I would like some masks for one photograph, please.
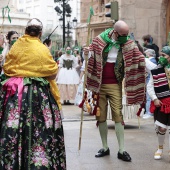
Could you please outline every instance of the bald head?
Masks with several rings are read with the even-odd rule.
[[[129,31],[129,27],[124,21],[120,20],[118,21],[114,24],[114,30],[120,34],[121,35],[128,35]]]

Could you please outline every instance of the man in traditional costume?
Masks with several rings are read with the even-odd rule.
[[[66,163],[63,128],[61,117],[61,106],[59,92],[55,80],[58,68],[56,63],[53,59],[49,50],[40,40],[42,32],[42,22],[39,20],[34,18],[29,21],[26,27],[25,35],[18,39],[13,46],[6,57],[6,61],[3,67],[6,78],[1,84],[0,95],[0,165],[0,169],[24,170],[43,170],[47,169],[54,170],[66,170]]]
[[[130,155],[125,151],[124,146],[124,124],[122,112],[122,81],[125,77],[125,87],[127,98],[127,104],[142,104],[145,99],[145,58],[139,50],[137,46],[133,41],[129,39],[128,32],[129,34],[129,28],[127,24],[123,21],[117,21],[113,28],[108,29],[93,39],[93,41],[89,48],[85,48],[85,56],[90,51],[91,56],[88,61],[87,74],[87,89],[93,91],[93,102],[94,106],[93,113],[96,117],[103,146],[103,148],[99,150],[95,157],[101,157],[111,154],[108,146],[107,139],[108,129],[106,120],[107,118],[107,106],[109,101],[112,113],[112,120],[115,121],[115,129],[119,146],[119,150],[117,155],[118,159],[125,161],[131,161]]]
[[[151,70],[150,80],[149,81],[147,87],[147,91],[150,96],[152,101],[150,109],[153,114],[154,112],[154,119],[156,127],[155,129],[157,134],[158,140],[158,148],[154,155],[154,159],[158,160],[162,158],[164,141],[165,139],[166,130],[168,129],[170,134],[170,46],[166,46],[162,48],[161,55],[159,60],[159,64],[155,69]],[[170,155],[170,135],[169,136],[169,157]]]

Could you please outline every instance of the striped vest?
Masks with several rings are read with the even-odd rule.
[[[162,67],[152,70],[151,71],[151,72],[153,76],[154,89],[157,97],[159,98],[157,99],[162,99],[168,97],[170,97],[170,91],[167,78],[165,72],[164,67]]]

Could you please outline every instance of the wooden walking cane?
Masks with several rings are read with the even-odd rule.
[[[92,15],[94,15],[93,12],[93,7],[92,9],[93,1],[93,0],[91,1],[90,12],[88,20],[88,34],[87,39],[86,46],[89,46],[90,36],[90,24]],[[87,78],[87,67],[88,55],[84,55],[85,63],[85,71],[84,76],[83,91],[83,98],[85,93],[85,89]],[[84,114],[83,109],[83,108],[82,106],[81,113],[81,117],[80,128],[79,141],[79,145],[78,150],[82,149],[81,148],[82,131],[83,123],[83,112]]]
[[[138,115],[138,127],[140,130],[140,117]]]

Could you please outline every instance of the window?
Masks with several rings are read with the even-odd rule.
[[[34,6],[34,15],[36,16],[40,14],[40,6]]]
[[[105,8],[105,4],[104,0],[99,0],[99,12],[104,12]]]
[[[26,13],[27,13],[31,14],[32,8],[31,7],[27,7],[26,9]]]
[[[24,10],[23,9],[19,9],[19,12],[24,12]]]

